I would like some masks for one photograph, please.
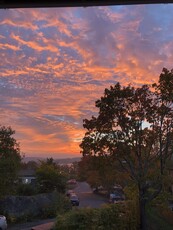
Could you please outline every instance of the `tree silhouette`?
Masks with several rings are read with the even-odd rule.
[[[11,136],[16,133],[15,132],[11,127],[0,126],[0,176],[0,195],[3,196],[13,192],[13,187],[17,178],[17,173],[20,168],[21,158],[19,143]]]
[[[85,119],[83,125],[87,130],[80,146],[82,149],[83,156],[91,155],[108,157],[112,155],[122,168],[124,172],[128,174],[130,179],[137,185],[139,197],[140,221],[140,229],[147,229],[146,222],[146,204],[156,197],[163,190],[163,181],[166,174],[166,161],[170,158],[173,151],[173,71],[169,71],[165,67],[160,75],[158,84],[153,84],[152,86],[144,85],[138,88],[135,88],[130,85],[124,88],[119,82],[109,89],[105,89],[104,96],[97,100],[95,105],[99,110],[97,117],[92,116],[91,120]]]

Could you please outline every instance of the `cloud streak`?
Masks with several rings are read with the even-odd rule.
[[[0,48],[1,52],[0,61],[0,103],[1,107],[0,116],[2,125],[9,125],[16,130],[16,138],[20,141],[21,149],[26,155],[39,156],[66,156],[70,154],[80,156],[79,144],[85,131],[82,127],[82,119],[89,118],[98,112],[94,105],[96,100],[102,96],[105,88],[119,81],[124,85],[131,83],[136,86],[157,81],[159,75],[163,67],[172,68],[173,35],[172,31],[173,17],[172,12],[173,4],[163,5],[155,5],[98,7],[76,8],[51,8],[0,10]]]

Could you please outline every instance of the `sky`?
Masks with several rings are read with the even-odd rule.
[[[0,9],[0,125],[11,126],[16,132],[14,136],[19,143],[21,151],[26,156],[62,158],[81,156],[79,145],[86,131],[83,127],[83,119],[90,118],[98,112],[95,106],[95,101],[103,95],[104,90],[119,81],[122,85],[132,84],[136,87],[146,84],[157,82],[163,67],[173,69],[173,4],[149,5],[117,6],[58,8]]]

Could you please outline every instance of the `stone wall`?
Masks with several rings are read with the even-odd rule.
[[[1,214],[4,214],[11,217],[11,216],[15,218],[22,218],[22,216],[30,216],[35,217],[39,216],[43,214],[43,211],[50,209],[56,204],[58,194],[56,193],[52,193],[48,194],[40,194],[33,196],[9,196],[0,201],[0,210]]]

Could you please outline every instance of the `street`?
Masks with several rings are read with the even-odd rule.
[[[78,182],[76,187],[77,188],[73,189],[79,198],[80,202],[79,208],[87,207],[98,208],[102,205],[106,203],[107,203],[107,199],[104,197],[93,193],[89,185],[85,182]],[[37,230],[50,230],[53,225],[55,218],[54,219],[40,220],[32,222],[23,223],[21,224],[17,224],[13,226],[9,226],[8,229],[9,230],[32,230],[30,229]]]
[[[98,195],[93,193],[92,190],[89,185],[85,182],[78,182],[78,184],[76,188],[74,190],[77,195],[78,195],[80,202],[79,208],[87,207],[98,208],[102,205],[106,203],[109,200],[102,196]]]

